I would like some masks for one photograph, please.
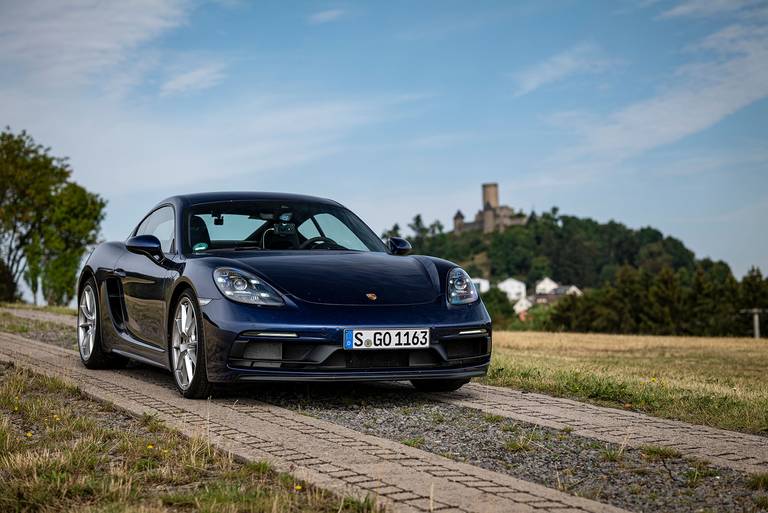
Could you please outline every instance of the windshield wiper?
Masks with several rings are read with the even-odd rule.
[[[235,252],[236,251],[245,250],[260,250],[264,249],[261,246],[257,245],[253,244],[255,245],[242,245],[234,247]]]

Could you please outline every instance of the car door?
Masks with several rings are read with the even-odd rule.
[[[166,321],[165,292],[172,279],[172,272],[148,256],[127,252],[117,261],[115,274],[119,276],[122,284],[123,298],[127,317],[125,325],[132,337],[160,349],[166,349],[165,335]],[[144,219],[137,229],[134,235],[154,235],[159,239],[164,253],[169,257],[175,252],[175,212],[172,206],[162,206],[154,211]]]

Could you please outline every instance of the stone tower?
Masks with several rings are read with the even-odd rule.
[[[454,216],[453,220],[454,226],[454,233],[462,233],[464,226],[464,214],[459,209]]]
[[[496,230],[497,224],[497,215],[499,204],[498,183],[486,183],[482,185],[483,204],[482,215],[482,228],[484,233],[490,233]]]
[[[484,210],[489,207],[496,210],[499,206],[499,200],[498,183],[486,183],[482,185],[482,190],[483,200],[482,205]]]

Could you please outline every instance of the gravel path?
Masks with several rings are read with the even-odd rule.
[[[371,494],[382,504],[397,512],[486,513],[566,513],[619,513],[627,511],[609,505],[563,493],[557,490],[468,464],[454,461],[425,451],[272,405],[240,397],[235,400],[223,397],[202,401],[185,400],[174,391],[148,382],[137,372],[136,376],[106,370],[98,372],[85,369],[74,352],[10,334],[0,333],[0,360],[41,373],[59,377],[70,383],[77,384],[84,393],[136,414],[151,414],[187,435],[206,437],[213,445],[249,461],[268,461],[279,471],[289,472],[298,479],[323,488],[362,499]]]
[[[677,453],[651,445],[644,451],[576,435],[568,430],[563,431],[483,413],[477,410],[436,402],[428,396],[405,389],[394,390],[374,385],[353,387],[348,385],[276,386],[261,386],[258,393],[249,393],[251,397],[349,427],[356,430],[393,440],[461,461],[634,511],[694,512],[701,511],[759,511],[755,505],[761,495],[747,487],[748,474],[734,470],[710,465],[706,462],[683,458]],[[247,390],[233,392],[241,397]]]
[[[674,448],[686,456],[708,460],[717,465],[747,472],[768,472],[768,436],[748,434],[654,417],[638,412],[586,404],[582,402],[535,393],[523,392],[515,389],[471,383],[456,392],[447,394],[431,394],[432,398],[455,405],[477,409],[487,413],[555,429],[572,428],[576,434],[604,441],[638,447],[651,444]]]

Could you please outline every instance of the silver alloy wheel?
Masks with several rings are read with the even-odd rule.
[[[182,390],[187,390],[192,382],[196,368],[197,356],[197,324],[195,311],[190,299],[184,296],[177,306],[172,332],[172,359],[174,375],[177,383]]]
[[[80,299],[78,314],[78,342],[79,350],[83,360],[87,361],[90,357],[93,351],[95,340],[97,325],[97,310],[95,293],[91,285],[87,284],[84,289]]]

